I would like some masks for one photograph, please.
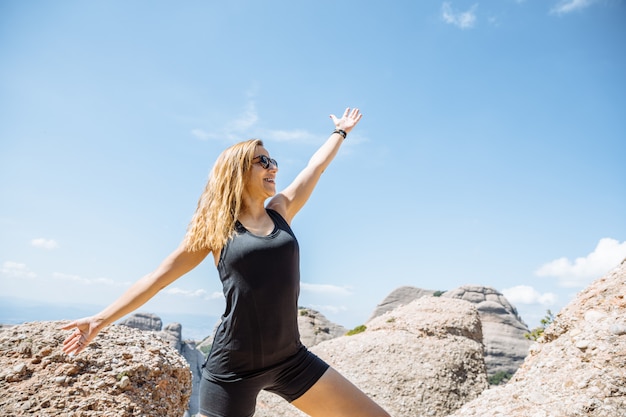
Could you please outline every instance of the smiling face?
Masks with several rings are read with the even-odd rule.
[[[254,158],[248,172],[244,192],[245,193],[254,198],[261,198],[266,199],[275,195],[276,193],[275,180],[278,169],[274,163],[270,163],[267,168],[264,168],[260,158]],[[262,146],[256,146],[254,157],[263,155],[269,159],[269,152]]]

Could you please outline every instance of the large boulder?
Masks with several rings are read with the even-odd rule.
[[[406,305],[419,298],[427,296],[431,296],[436,292],[432,290],[428,290],[410,286],[404,286],[394,289],[390,294],[385,297],[381,303],[377,305],[368,322],[385,313],[393,310],[401,306]]]
[[[196,348],[196,344],[192,341],[182,340],[182,325],[178,323],[171,323],[167,325],[161,330],[162,326],[162,320],[156,314],[140,312],[131,315],[119,324],[139,329],[143,331],[149,331],[153,332],[165,341],[185,359],[189,365],[192,377],[192,388],[187,408],[187,414],[194,415],[198,413],[199,395],[199,388],[202,372],[202,365],[204,362],[204,355]]]
[[[577,295],[573,301],[560,311],[539,341],[531,346],[530,353],[510,382],[503,386],[486,391],[477,399],[469,403],[452,415],[456,417],[479,416],[551,417],[624,417],[626,413],[626,259],[618,267]]]
[[[491,287],[472,285],[467,285],[444,293],[442,297],[463,299],[475,304],[481,319],[483,331],[483,342],[485,346],[485,361],[488,374],[493,375],[499,372],[513,375],[526,358],[530,345],[533,343],[524,336],[530,331],[519,315],[515,307],[499,292]]]
[[[191,391],[191,374],[185,360],[161,338],[150,332],[145,332],[125,326],[113,325],[104,329],[85,351],[76,356],[65,355],[62,351],[62,342],[70,332],[58,330],[63,322],[31,322],[0,330],[0,408],[3,416],[79,416],[83,417],[182,416],[187,405]]]
[[[463,404],[476,397],[488,386],[485,368],[480,319],[474,305],[460,300],[429,297],[416,300],[368,322],[367,329],[362,333],[332,339],[313,346],[311,350],[338,370],[395,417],[428,415],[433,416],[444,416],[457,409]],[[272,394],[261,392],[255,416],[261,417],[302,416],[305,415]]]
[[[503,295],[493,288],[475,285],[467,285],[444,293],[440,297],[461,299],[476,305],[482,322],[483,340],[485,347],[485,360],[488,374],[493,375],[499,372],[513,375],[528,353],[528,349],[531,343],[524,335],[530,331],[519,315],[516,309]],[[403,286],[392,291],[376,308],[370,320],[421,297],[431,297],[437,292],[408,286]]]
[[[330,321],[320,312],[309,308],[299,308],[298,325],[302,343],[307,347],[311,347],[324,341],[345,335],[347,330],[342,326],[336,324]]]
[[[160,317],[152,313],[142,312],[138,312],[129,316],[118,323],[124,325],[131,327],[141,330],[148,331],[161,331],[163,325],[162,321]]]

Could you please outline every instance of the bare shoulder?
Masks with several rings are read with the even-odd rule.
[[[270,200],[266,206],[267,209],[273,210],[277,212],[289,223],[291,223],[291,218],[288,214],[288,204],[289,202],[285,195],[281,193],[278,193]]]

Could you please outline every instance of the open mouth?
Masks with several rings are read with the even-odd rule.
[[[274,178],[265,178],[264,181],[267,182],[271,183],[275,183],[275,182]]]

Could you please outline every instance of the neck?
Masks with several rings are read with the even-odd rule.
[[[258,219],[266,215],[264,202],[266,201],[263,199],[254,199],[248,196],[244,195],[243,200],[243,204],[240,216]]]

